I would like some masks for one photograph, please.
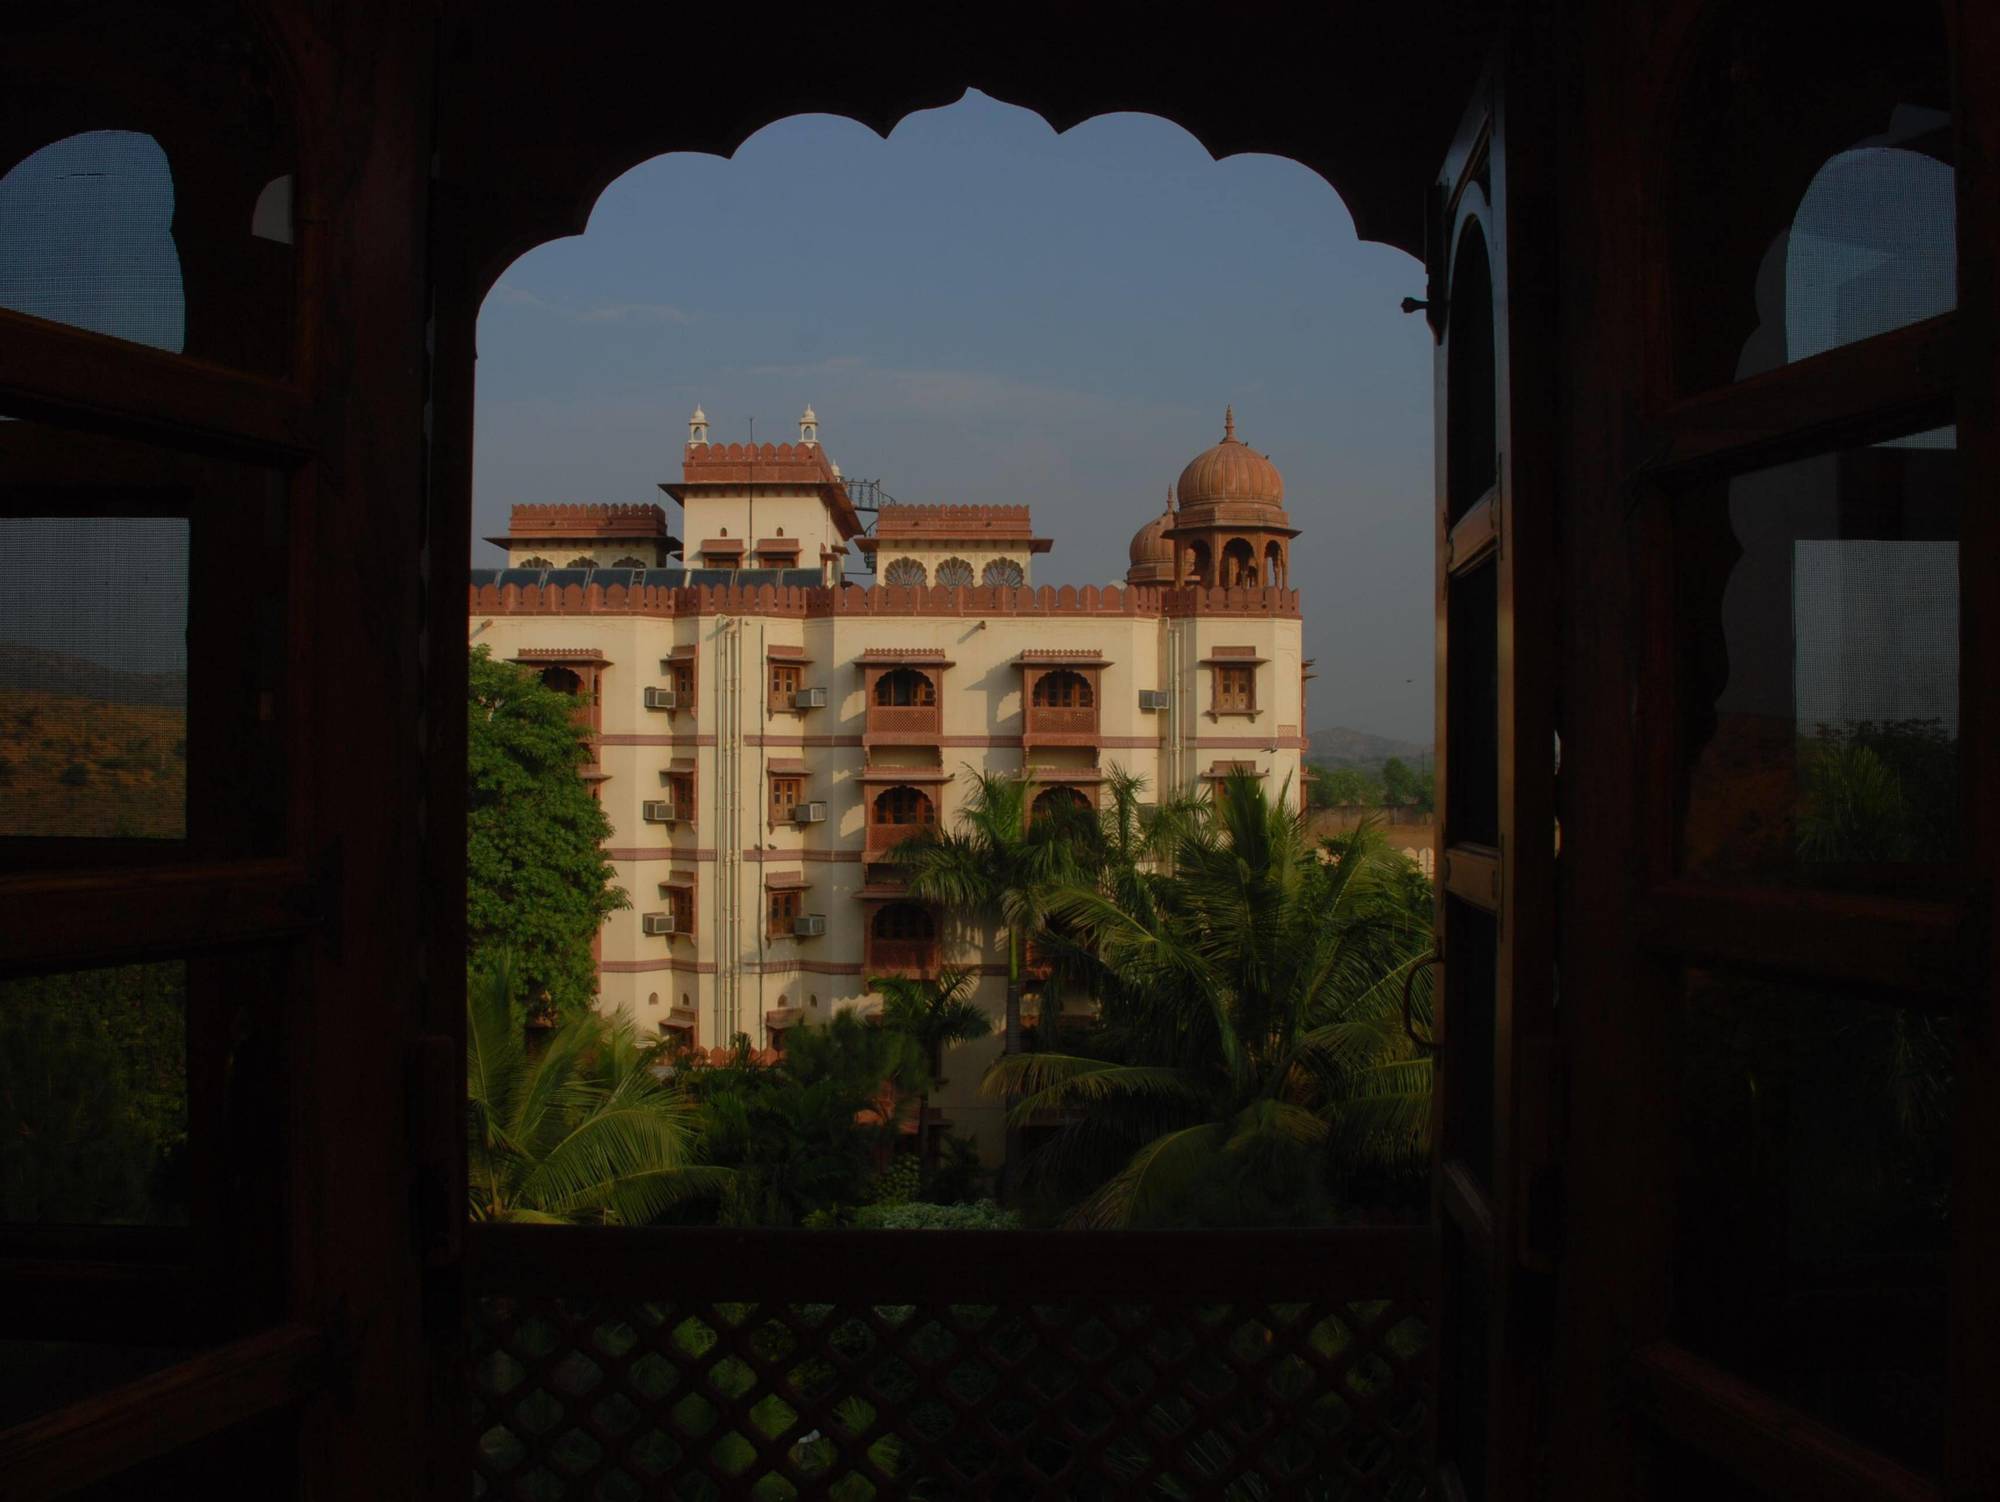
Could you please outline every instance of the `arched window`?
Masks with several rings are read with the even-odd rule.
[[[1039,707],[1078,708],[1090,708],[1094,702],[1090,683],[1082,674],[1066,669],[1043,674],[1036,682],[1032,696],[1032,703]]]
[[[1223,553],[1223,574],[1221,582],[1224,587],[1245,587],[1255,585],[1257,576],[1257,563],[1255,554],[1249,542],[1241,538],[1235,538],[1226,544]]]
[[[922,563],[912,558],[898,558],[890,562],[884,570],[883,579],[887,585],[898,587],[925,587],[928,581],[927,571]]]
[[[1071,816],[1088,813],[1091,807],[1089,799],[1078,789],[1063,784],[1047,788],[1035,797],[1032,806],[1032,816],[1036,818]]]
[[[917,788],[898,785],[886,789],[874,799],[872,822],[877,825],[914,826],[934,825],[936,821],[935,808],[928,796]]]
[[[1281,543],[1274,541],[1267,545],[1265,552],[1265,571],[1264,582],[1267,587],[1280,588],[1286,587],[1286,563],[1284,547]]]
[[[873,921],[872,930],[874,937],[885,940],[928,941],[936,938],[936,926],[934,918],[928,910],[918,904],[897,902],[884,905],[877,913]]]
[[[1807,0],[1764,0],[1719,7],[1695,51],[1675,126],[1678,139],[1669,197],[1677,386],[1689,392],[1726,384],[1948,312],[1956,303],[1954,158],[1949,54],[1939,5],[1867,6],[1850,25],[1817,32],[1825,11]]]
[[[972,587],[975,581],[975,573],[971,562],[954,556],[938,564],[935,577],[936,584],[941,587]]]
[[[987,564],[982,575],[982,583],[988,587],[1018,588],[1024,583],[1025,574],[1019,562],[1012,559],[996,559]]]
[[[533,556],[514,566],[524,569],[549,569],[555,567],[554,563],[549,559],[539,556]]]
[[[571,669],[559,666],[552,666],[543,670],[539,677],[545,686],[573,697],[580,696],[583,690],[583,683],[581,677]]]
[[[933,706],[937,701],[935,683],[926,675],[910,668],[898,668],[884,675],[877,683],[875,689],[875,704],[888,707]]]
[[[1188,556],[1188,583],[1205,587],[1213,587],[1214,581],[1212,557],[1208,546],[1205,542],[1197,540],[1189,543]]]
[[[151,134],[125,130],[97,130],[66,137],[30,154],[0,178],[0,224],[33,227],[33,233],[11,232],[0,250],[0,307],[169,351],[184,350],[186,323],[181,261],[173,232],[176,200],[174,180],[165,151]]]
[[[570,568],[594,569],[600,566],[596,559],[587,555],[573,558],[564,566]]]

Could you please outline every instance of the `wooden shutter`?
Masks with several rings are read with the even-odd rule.
[[[1530,60],[1518,46],[1491,65],[1468,109],[1432,192],[1429,318],[1438,337],[1436,490],[1439,832],[1435,1206],[1442,1242],[1439,1439],[1445,1494],[1475,1498],[1522,1495],[1536,1422],[1533,1352],[1542,1337],[1533,1282],[1550,1268],[1554,1228],[1547,1223],[1549,1126],[1554,1099],[1552,909],[1554,733],[1550,687],[1554,655],[1546,368],[1550,310],[1531,295],[1536,248],[1551,226],[1533,219],[1536,115]]]
[[[423,817],[437,758],[463,798],[463,702],[440,715],[423,648],[425,310],[422,181],[429,154],[429,20],[385,7],[114,3],[11,19],[0,61],[0,174],[44,147],[102,131],[151,141],[171,174],[136,190],[87,161],[67,163],[64,193],[103,191],[148,249],[136,269],[111,265],[73,310],[17,291],[94,274],[92,255],[120,238],[49,222],[49,202],[12,198],[0,239],[10,301],[0,325],[0,529],[50,541],[46,569],[10,556],[31,587],[9,591],[0,618],[48,671],[35,706],[76,749],[53,804],[32,807],[22,768],[0,802],[0,992],[11,1069],[75,1058],[70,1042],[98,1035],[159,1065],[144,1095],[186,1134],[126,1202],[48,1185],[51,1135],[26,1142],[9,1114],[10,1185],[24,1162],[39,1197],[12,1196],[0,1235],[9,1412],[0,1423],[0,1487],[10,1495],[412,1496],[456,1439],[450,1417],[426,1408],[436,1367],[422,1319],[423,1267],[448,1268],[462,1206],[463,1090],[453,966],[422,978],[421,943],[462,923],[462,823]],[[448,592],[428,655],[459,651],[462,595]],[[94,322],[92,311],[144,303],[171,285],[161,319]],[[81,1145],[122,1142],[129,1094]],[[73,1104],[102,1082],[70,1069],[56,1080]],[[464,552],[465,526],[431,546]]]

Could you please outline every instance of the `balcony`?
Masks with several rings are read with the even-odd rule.
[[[1427,1295],[1436,1264],[1432,1231],[1421,1227],[1298,1232],[924,1232],[547,1228],[484,1224],[467,1227],[471,1462],[487,1496],[706,1496],[1123,1496],[1172,1495],[1414,1497],[1428,1495],[1434,1366]]]
[[[867,826],[864,856],[869,861],[887,860],[894,849],[926,828],[934,828],[936,824],[885,824],[871,823]]]
[[[925,979],[935,978],[940,971],[940,945],[936,939],[870,938],[863,970],[869,975]]]
[[[1099,709],[1095,704],[1080,706],[1060,706],[1029,704],[1026,715],[1025,734],[1029,740],[1060,744],[1095,744],[1099,735]]]
[[[942,730],[941,706],[937,704],[886,705],[870,701],[864,734],[864,745],[934,744]]]

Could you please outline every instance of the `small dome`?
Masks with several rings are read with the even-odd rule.
[[[1129,550],[1129,567],[1125,582],[1130,584],[1171,582],[1173,567],[1173,545],[1164,533],[1175,521],[1171,503],[1167,510],[1143,526],[1133,538]]]
[[[806,423],[813,423],[817,421],[816,415],[810,403],[808,403],[805,408],[801,418],[801,422]]]
[[[699,404],[698,404],[690,420],[692,423],[706,423],[708,420],[705,413]]]
[[[1258,454],[1234,436],[1233,406],[1226,414],[1224,440],[1195,457],[1182,472],[1178,484],[1179,503],[1185,509],[1221,503],[1249,503],[1282,508],[1284,496],[1283,476],[1267,457]]]

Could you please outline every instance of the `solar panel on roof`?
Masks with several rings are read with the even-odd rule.
[[[495,582],[503,586],[511,585],[525,587],[541,585],[545,571],[540,569],[510,568],[497,571]]]
[[[637,583],[644,570],[639,569],[610,567],[612,568],[600,568],[590,571],[590,582],[603,587],[630,587]]]
[[[561,568],[546,570],[543,582],[546,587],[565,587],[571,585],[581,585],[586,583],[591,570],[578,568]]]
[[[655,587],[684,587],[686,571],[680,568],[658,568],[643,570],[642,579],[643,585]]]
[[[469,571],[469,581],[472,587],[482,587],[500,582],[501,569],[473,569]]]

